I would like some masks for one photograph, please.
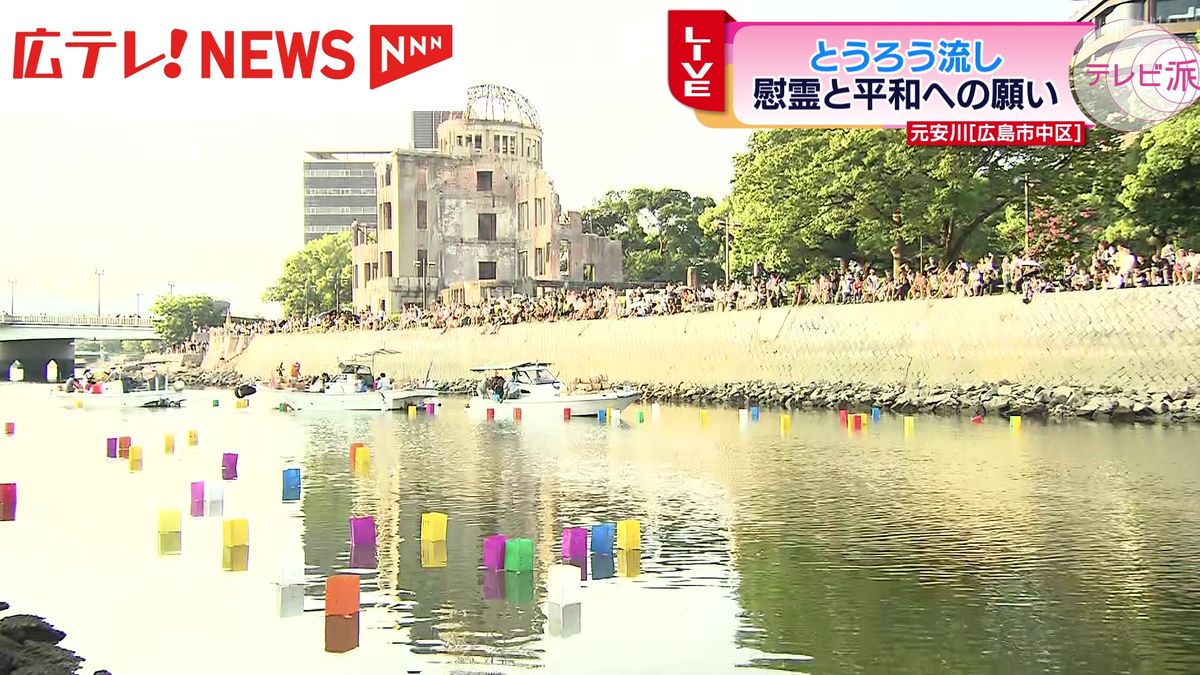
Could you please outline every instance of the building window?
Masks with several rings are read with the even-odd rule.
[[[492,213],[480,213],[478,216],[478,239],[486,241],[495,241],[497,236],[496,227],[496,214]]]
[[[536,226],[541,226],[545,224],[545,198],[535,198],[534,218]]]
[[[586,281],[595,282],[595,269],[594,264],[588,263],[583,264],[583,279]]]
[[[523,201],[518,204],[518,230],[524,230],[528,225],[527,213],[528,209],[528,202]]]
[[[492,186],[493,184],[491,171],[477,171],[477,190],[483,192],[488,192],[492,191]]]
[[[384,253],[384,262],[383,267],[384,271],[383,276],[389,278],[394,275],[393,262],[393,254],[390,250]]]
[[[417,170],[416,179],[417,187],[420,189],[426,189],[428,186],[428,169],[423,167]]]
[[[535,249],[534,272],[535,276],[541,276],[545,274],[545,265],[543,251],[540,247]]]
[[[363,282],[365,286],[372,278],[370,273],[371,269],[370,267],[370,263],[363,263]]]
[[[570,268],[569,264],[570,258],[570,250],[571,246],[569,240],[560,240],[559,263],[559,274],[560,278],[567,278],[570,274]]]
[[[383,215],[382,220],[384,229],[392,229],[393,226],[392,221],[392,206],[391,202],[385,202],[383,205]]]
[[[495,154],[501,154],[501,137],[493,135],[494,146],[493,150]]]
[[[493,261],[482,261],[478,263],[478,280],[496,280],[496,270],[497,264]]]
[[[427,222],[428,208],[426,200],[418,200],[416,208],[416,227],[420,230],[427,229]]]
[[[478,152],[482,152],[482,142],[483,138],[482,135],[474,135],[474,150]]]
[[[460,135],[456,137],[456,145],[459,147],[463,147],[464,143],[463,141],[464,137]]]
[[[385,186],[390,186],[392,182],[391,177],[392,179],[392,166],[390,163],[386,166],[385,173]]]
[[[528,251],[518,251],[517,264],[517,278],[522,279],[528,276],[527,261],[528,263]]]
[[[352,287],[357,289],[359,286],[359,271],[357,266],[353,266]]]

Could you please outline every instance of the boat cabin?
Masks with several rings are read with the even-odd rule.
[[[332,378],[325,387],[325,393],[345,394],[366,392],[374,389],[375,379],[370,368],[360,364],[339,364],[339,374]]]
[[[476,393],[481,397],[496,400],[515,400],[533,398],[552,398],[560,395],[561,383],[549,369],[550,363],[542,362],[522,362],[510,364],[481,366],[470,369],[474,372],[486,374],[478,384]]]

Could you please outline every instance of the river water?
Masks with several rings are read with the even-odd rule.
[[[583,419],[470,420],[460,399],[446,399],[436,414],[287,413],[235,405],[227,392],[197,393],[184,410],[124,411],[58,409],[37,385],[0,386],[0,421],[16,423],[15,436],[0,438],[0,483],[18,483],[16,519],[0,523],[0,597],[19,611],[43,615],[69,635],[63,644],[86,657],[85,672],[105,667],[117,675],[211,673],[519,672],[533,667],[554,673],[732,673],[748,667],[806,672],[1195,672],[1200,670],[1200,472],[1196,432],[1180,428],[1025,423],[1018,433],[1001,420],[918,419],[914,435],[905,438],[902,420],[887,415],[855,435],[839,425],[835,413],[796,414],[787,430],[773,411],[743,425],[736,411],[663,407],[659,416],[633,406],[618,427]],[[557,561],[561,528],[624,519],[641,521],[641,552],[588,559],[581,604],[565,609],[545,604],[546,567]],[[251,541],[246,571],[223,570],[221,517],[189,517],[189,482],[218,481],[222,452],[238,452],[238,478],[225,483],[224,517],[247,517]],[[324,578],[350,568],[363,579],[358,647],[345,654],[325,653]],[[486,575],[481,566],[482,538],[497,532],[535,539],[535,575]],[[280,617],[277,585],[283,559],[302,555],[307,568],[303,615]],[[379,534],[374,559],[350,559],[348,518],[373,514]],[[157,511],[183,509],[180,555],[158,555]],[[420,522],[425,511],[445,512],[450,520],[444,553],[421,549]],[[125,434],[144,449],[142,471],[105,456],[105,438]],[[301,466],[304,492],[299,504],[281,503],[281,469]],[[369,471],[352,473],[348,447],[357,440],[370,448]],[[164,434],[175,437],[174,454],[164,452]]]

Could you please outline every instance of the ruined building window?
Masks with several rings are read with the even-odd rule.
[[[416,208],[416,227],[420,230],[427,229],[427,219],[428,211],[427,202],[423,200],[418,200]]]
[[[494,150],[493,150],[495,154],[500,154],[501,150],[501,141],[499,136],[493,136],[494,146]]]
[[[390,186],[392,182],[392,166],[390,163],[386,166],[385,173],[385,178],[384,182],[385,186]]]
[[[528,251],[519,251],[517,258],[517,278],[522,279],[528,277]]]
[[[595,282],[595,269],[594,264],[588,263],[583,264],[583,279],[586,281]]]
[[[475,151],[482,151],[482,142],[483,138],[482,135],[475,135],[474,138],[474,147]]]
[[[386,251],[383,256],[384,263],[383,266],[383,277],[392,277],[394,272],[393,265],[393,251]]]
[[[426,189],[428,186],[428,168],[422,167],[417,170],[416,181],[418,189]]]
[[[477,191],[488,192],[492,191],[492,186],[493,184],[491,171],[477,171]]]
[[[496,227],[496,214],[492,213],[480,213],[478,216],[478,239],[486,241],[495,241],[497,236]]]
[[[535,257],[534,272],[535,276],[541,276],[545,274],[545,263],[543,253],[543,251],[540,247],[535,250]]]
[[[463,140],[464,136],[458,135],[460,136],[456,136],[456,145],[461,148],[464,144]]]
[[[423,249],[418,249],[417,254],[416,267],[419,276],[424,277],[432,276],[431,275],[432,270],[429,269],[427,264],[428,258],[427,250]]]
[[[478,263],[478,280],[496,280],[496,270],[497,264],[493,261],[482,261]]]
[[[570,272],[570,268],[569,264],[570,258],[570,250],[571,246],[569,241],[564,239],[560,241],[559,266],[559,274],[560,278],[565,278],[569,276]]]
[[[357,289],[359,286],[359,271],[357,266],[353,266],[352,287]]]
[[[518,230],[524,230],[528,225],[527,213],[528,209],[528,203],[523,201],[518,204]]]
[[[535,198],[535,208],[534,210],[535,226],[541,226],[545,224],[545,198]]]
[[[391,202],[385,202],[383,205],[383,212],[382,217],[384,229],[392,229],[393,226],[392,221],[392,206]]]

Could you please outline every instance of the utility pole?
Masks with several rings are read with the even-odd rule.
[[[135,312],[135,316],[140,316],[140,300],[142,293],[138,292],[140,293],[135,293],[136,299]]]
[[[169,294],[173,296],[174,292],[175,283],[173,282],[168,282]]]
[[[17,282],[15,278],[9,278],[8,281],[10,285],[10,314],[15,316],[15,286]]]
[[[95,273],[97,280],[97,317],[101,317],[101,279],[104,274],[104,271],[96,268]]]

